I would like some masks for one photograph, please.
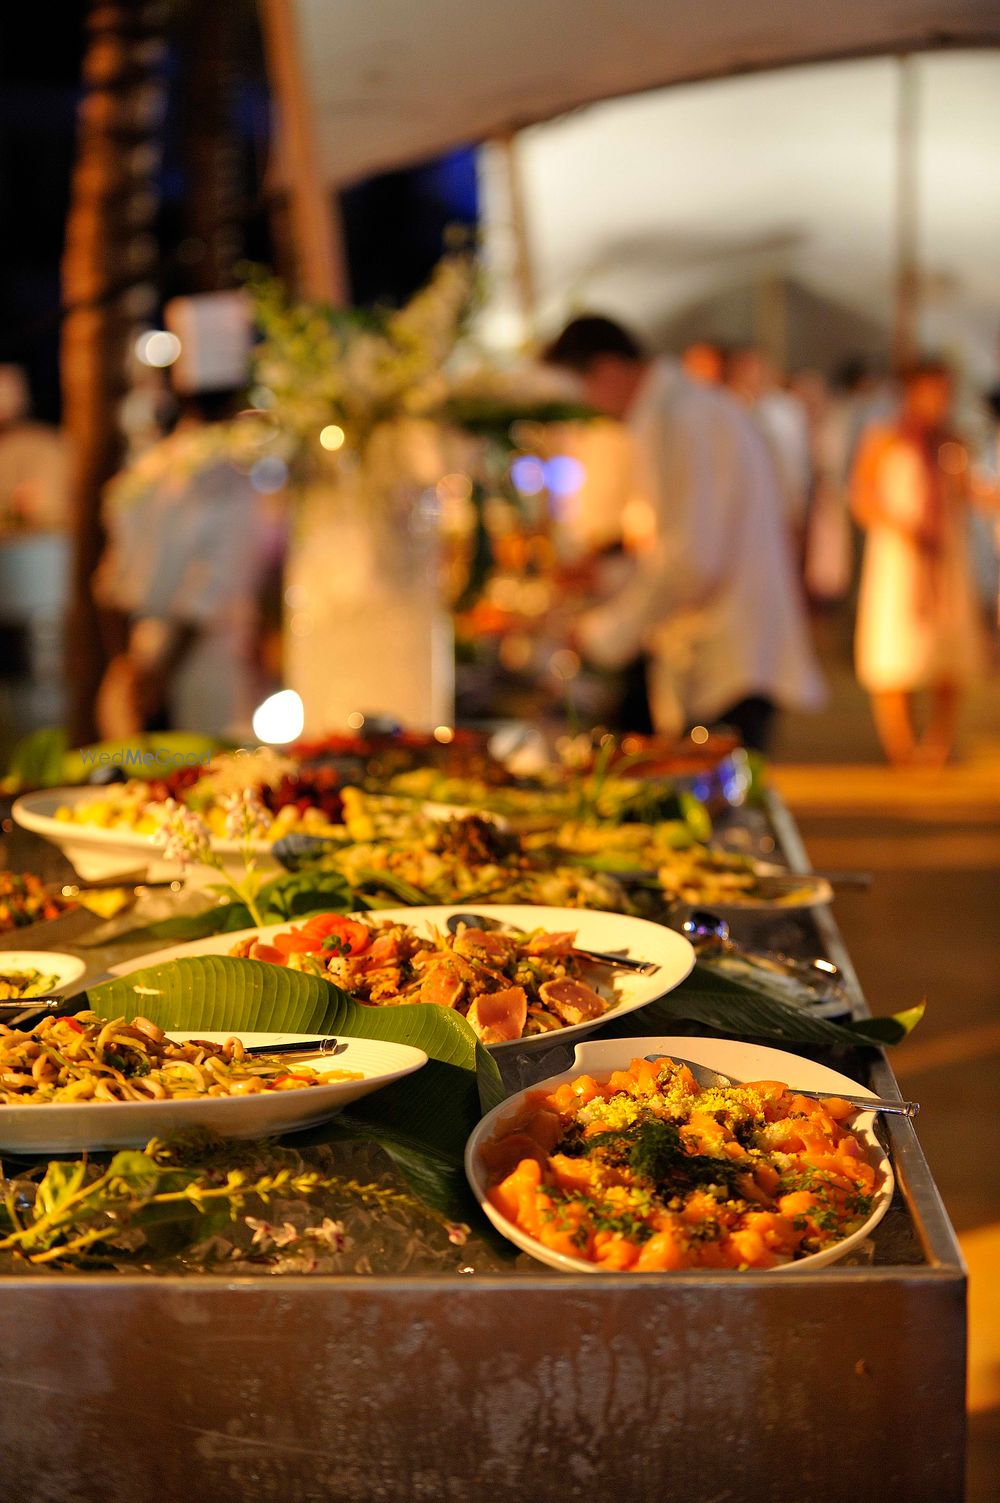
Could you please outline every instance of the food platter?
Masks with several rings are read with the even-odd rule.
[[[416,1071],[428,1061],[424,1051],[404,1044],[353,1037],[344,1039],[336,1054],[310,1060],[310,1067],[318,1073],[347,1070],[360,1072],[362,1079],[336,1080],[309,1088],[246,1095],[138,1101],[59,1103],[0,1107],[0,1150],[26,1154],[98,1151],[145,1145],[150,1139],[183,1129],[204,1128],[229,1138],[261,1138],[308,1128],[330,1119],[350,1103]],[[247,1032],[239,1035],[248,1048],[312,1042],[315,1036]],[[169,1034],[178,1041],[193,1037],[223,1044],[231,1033],[199,1031],[197,1035],[181,1032]]]
[[[521,1111],[529,1098],[587,1073],[600,1081],[615,1070],[624,1069],[633,1058],[656,1054],[678,1057],[743,1080],[779,1080],[799,1089],[873,1095],[866,1087],[826,1066],[788,1052],[735,1040],[685,1037],[654,1037],[586,1042],[577,1046],[573,1067],[507,1099],[484,1117],[468,1139],[465,1157],[466,1175],[482,1210],[496,1228],[516,1246],[547,1265],[568,1273],[607,1273],[600,1264],[546,1247],[501,1213],[488,1197],[488,1182],[482,1148],[496,1136],[498,1127]],[[859,1228],[832,1246],[768,1270],[778,1276],[788,1270],[814,1269],[839,1261],[862,1245],[885,1215],[893,1197],[894,1177],[890,1162],[876,1135],[873,1114],[864,1113],[854,1118],[851,1127],[875,1173],[875,1188],[870,1214]]]
[[[182,875],[179,864],[163,858],[156,836],[120,828],[106,828],[56,818],[56,810],[73,807],[95,798],[95,788],[89,787],[59,788],[20,796],[12,806],[12,818],[23,828],[57,846],[84,881],[96,881],[141,871],[147,881],[171,880]],[[212,848],[226,866],[242,872],[241,842],[213,836]],[[253,841],[251,847],[262,869],[278,870],[268,841]],[[198,885],[198,874],[204,874],[204,881],[218,881],[219,872],[210,867],[196,865],[188,868],[188,880]]]
[[[615,973],[613,990],[619,1001],[601,1017],[563,1027],[556,1033],[545,1033],[489,1046],[494,1050],[543,1048],[584,1037],[609,1021],[640,1009],[680,984],[694,965],[694,952],[689,942],[674,931],[643,919],[598,911],[525,905],[476,905],[476,911],[492,921],[515,930],[575,931],[579,946],[597,951],[620,953],[657,964],[657,971],[647,976],[624,972]],[[239,942],[255,935],[266,944],[290,925],[286,923],[226,934],[171,947],[125,961],[112,968],[112,975],[122,976],[148,965],[191,956],[228,955]],[[419,932],[444,929],[450,917],[465,910],[459,905],[382,909],[355,917],[410,924]],[[595,988],[610,996],[607,972],[603,981],[594,981]]]
[[[0,953],[0,975],[38,973],[45,983],[43,990],[46,995],[68,991],[86,970],[86,963],[78,957],[64,952],[52,951],[3,949]]]
[[[719,912],[790,912],[826,906],[834,900],[833,887],[827,879],[812,873],[794,873],[768,863],[758,862],[756,867],[762,893],[743,896],[718,896],[686,906],[703,906]]]

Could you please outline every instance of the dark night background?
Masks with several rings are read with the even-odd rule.
[[[0,7],[0,362],[16,362],[28,369],[37,417],[59,421],[60,260],[73,164],[86,6],[74,0],[30,5],[10,0]],[[423,283],[442,252],[444,231],[449,224],[475,224],[477,208],[474,153],[468,149],[409,170],[392,172],[346,188],[341,199],[353,301],[360,303],[399,302]],[[199,6],[180,6],[170,32],[166,70],[168,93],[160,177],[161,202],[157,230],[161,258],[160,293],[163,298],[199,289],[197,248],[184,223],[191,176],[186,149],[185,95],[197,42]],[[275,205],[266,201],[262,187],[268,151],[271,112],[259,38],[250,27],[242,32],[228,98],[228,129],[234,150],[241,256],[268,262],[281,261],[274,241]]]

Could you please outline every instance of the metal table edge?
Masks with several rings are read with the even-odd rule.
[[[966,1277],[965,1261],[954,1230],[911,1121],[903,1118],[886,1118],[884,1124],[891,1145],[894,1168],[929,1267]],[[846,983],[855,1017],[872,1016],[850,956],[830,907],[824,905],[811,912],[829,958],[837,965]],[[809,873],[812,868],[803,839],[784,799],[771,787],[764,794],[766,813],[788,866],[798,873]],[[885,1050],[878,1049],[871,1069],[872,1087],[880,1094],[901,1099],[902,1095]],[[894,1267],[893,1275],[903,1275],[907,1270]]]

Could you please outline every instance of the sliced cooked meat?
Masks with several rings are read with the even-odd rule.
[[[555,932],[540,934],[532,937],[525,944],[524,948],[528,954],[545,958],[558,958],[566,955],[572,950],[576,940],[576,934],[572,932]]]
[[[454,952],[475,961],[481,961],[489,965],[503,965],[515,953],[516,943],[511,937],[470,927],[462,931],[455,939],[452,947]]]
[[[454,1008],[462,998],[464,990],[464,982],[457,974],[454,967],[446,960],[441,960],[426,971],[419,989],[419,1000],[423,1003],[431,1003],[450,1008]]]
[[[516,986],[478,996],[470,1006],[467,1017],[481,1041],[485,1044],[506,1042],[518,1039],[522,1036],[527,1016],[527,999],[523,988]]]
[[[543,983],[539,989],[539,995],[548,1007],[568,1024],[576,1024],[601,1016],[607,1009],[609,1003],[585,983],[565,978]]]

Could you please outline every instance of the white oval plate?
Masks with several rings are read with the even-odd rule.
[[[690,908],[704,907],[713,912],[765,912],[772,913],[793,912],[824,906],[832,902],[835,896],[833,888],[828,879],[809,872],[799,874],[780,868],[759,863],[761,876],[782,879],[787,882],[789,897],[762,897],[732,898],[728,900],[714,900],[686,905]]]
[[[127,830],[103,828],[55,818],[56,810],[99,798],[104,790],[89,785],[81,787],[66,787],[20,796],[12,806],[12,818],[23,828],[45,839],[59,848],[84,880],[97,880],[142,870],[149,881],[177,878],[186,874],[178,863],[165,861],[154,836]],[[240,842],[213,837],[212,849],[229,865],[242,873],[243,867]],[[269,841],[251,842],[261,869],[278,871],[278,864],[273,860]],[[205,880],[218,881],[220,875],[213,867],[188,868],[188,878],[194,872],[212,874]]]
[[[55,976],[56,980],[50,991],[54,993],[68,990],[86,971],[86,961],[68,953],[53,951],[0,950],[0,974],[37,971],[44,976]],[[32,1000],[28,998],[24,1001],[28,1003]]]
[[[584,1072],[597,1077],[626,1068],[633,1058],[660,1053],[699,1064],[743,1080],[777,1080],[801,1089],[873,1095],[868,1088],[827,1067],[788,1052],[734,1039],[656,1037],[594,1041],[577,1046],[572,1067],[508,1098],[483,1118],[468,1139],[465,1154],[465,1173],[484,1214],[506,1238],[539,1261],[565,1272],[598,1274],[614,1272],[587,1260],[574,1258],[545,1247],[502,1215],[487,1199],[487,1184],[479,1156],[480,1147],[508,1115],[517,1115],[527,1096],[548,1091]],[[813,1269],[836,1262],[867,1238],[885,1215],[893,1198],[894,1178],[890,1162],[874,1132],[875,1114],[860,1113],[850,1127],[862,1143],[877,1174],[873,1208],[864,1225],[832,1247],[764,1272],[770,1274]]]
[[[655,962],[660,970],[647,977],[623,971],[613,973],[616,1005],[598,1019],[568,1026],[556,1031],[491,1046],[492,1051],[543,1048],[589,1035],[611,1019],[641,1008],[672,990],[686,978],[694,963],[694,951],[688,940],[674,931],[643,919],[592,910],[523,905],[472,905],[471,910],[518,930],[575,931],[581,947],[605,952],[622,951],[630,957]],[[151,964],[192,956],[229,954],[235,942],[257,933],[265,943],[293,926],[295,921],[211,937],[147,954],[112,967],[111,975],[120,976]],[[445,928],[448,916],[470,910],[459,903],[451,905],[374,910],[354,917],[411,924],[419,933]],[[611,971],[597,989],[610,997]]]
[[[218,870],[198,863],[185,869],[177,863],[164,860],[154,835],[56,819],[56,810],[99,799],[106,790],[89,785],[54,789],[20,796],[12,807],[12,816],[19,825],[58,847],[82,879],[97,881],[142,870],[147,881],[167,880],[186,876],[189,886],[202,886],[219,881]],[[243,843],[213,835],[211,842],[213,852],[221,858],[224,866],[238,875],[243,873]],[[271,840],[261,839],[249,843],[261,871],[278,872],[282,869],[271,853]],[[439,823],[477,811],[429,803],[417,807],[429,818]],[[488,813],[480,816],[501,829],[508,828],[505,819]]]
[[[0,1150],[30,1154],[97,1151],[145,1145],[150,1139],[182,1128],[205,1127],[225,1137],[244,1138],[266,1137],[307,1128],[329,1119],[350,1103],[420,1069],[428,1060],[421,1049],[392,1042],[351,1037],[343,1039],[344,1051],[308,1062],[319,1072],[346,1069],[362,1071],[363,1080],[333,1081],[327,1085],[247,1096],[201,1098],[142,1102],[72,1102],[18,1106],[0,1105]],[[238,1035],[247,1046],[314,1041],[316,1035],[242,1032]],[[179,1041],[192,1037],[222,1043],[234,1032],[187,1031],[170,1034]]]
[[[769,863],[757,861],[756,868],[761,877],[781,880],[793,897],[732,896],[726,899],[716,898],[693,901],[678,901],[675,906],[677,911],[690,912],[701,908],[713,913],[790,913],[827,905],[833,901],[835,894],[832,886],[827,879],[810,872],[800,873]]]

